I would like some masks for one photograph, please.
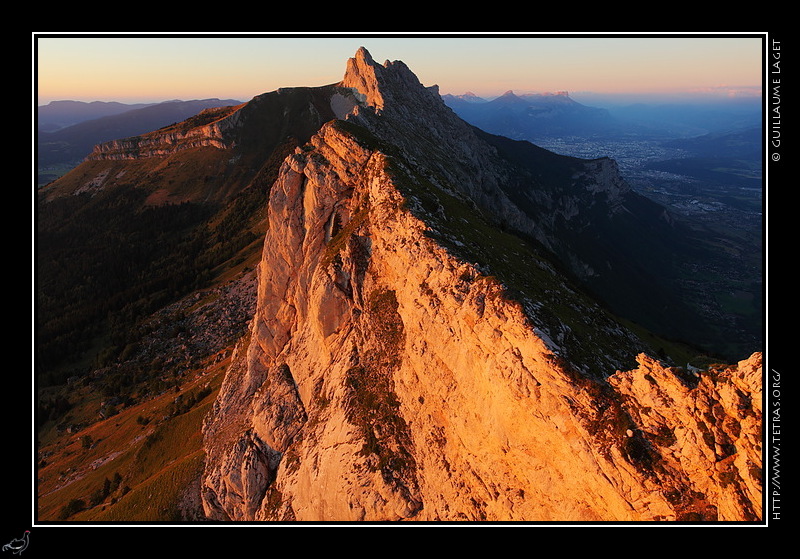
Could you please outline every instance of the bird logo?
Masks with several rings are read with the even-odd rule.
[[[12,553],[19,555],[27,548],[29,541],[29,537],[30,531],[26,530],[22,538],[16,538],[11,541],[3,546],[2,551],[12,551]]]

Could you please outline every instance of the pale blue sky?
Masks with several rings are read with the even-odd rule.
[[[754,33],[748,38],[730,38],[720,35],[696,37],[646,37],[631,35],[620,38],[599,35],[591,37],[501,37],[485,35],[466,39],[453,36],[397,37],[234,37],[223,35],[201,37],[129,37],[123,38],[33,35],[34,94],[39,105],[62,99],[89,101],[153,102],[173,99],[232,98],[246,101],[256,95],[282,87],[323,85],[341,80],[347,60],[361,46],[365,46],[377,61],[403,60],[425,85],[438,84],[442,93],[460,94],[469,91],[488,98],[512,89],[518,93],[568,90],[574,97],[584,92],[609,93],[641,93],[666,92],[675,96],[702,91],[724,95],[760,93],[762,74],[762,37]]]

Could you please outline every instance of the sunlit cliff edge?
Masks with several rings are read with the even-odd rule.
[[[177,150],[201,147],[212,147],[223,149],[230,146],[231,142],[227,136],[226,131],[236,127],[239,115],[238,109],[243,105],[236,106],[207,109],[186,121],[168,126],[148,134],[104,142],[95,146],[94,150],[87,156],[87,160],[126,160],[170,154]]]
[[[756,353],[735,365],[693,370],[667,365],[656,359],[656,349],[575,288],[541,254],[505,230],[520,231],[570,264],[574,277],[591,277],[599,271],[554,232],[567,222],[574,231],[590,226],[588,208],[608,216],[630,212],[633,198],[608,159],[576,163],[568,178],[577,190],[553,193],[544,188],[523,192],[508,187],[513,172],[490,143],[446,109],[433,88],[423,88],[403,62],[376,64],[363,48],[348,63],[346,74],[330,95],[330,111],[336,116],[286,159],[269,195],[269,226],[259,267],[257,307],[248,338],[241,342],[204,429],[205,468],[201,492],[205,514],[213,520],[346,521],[544,521],[757,520],[761,518],[761,355]],[[208,138],[224,137],[224,128],[215,127]],[[535,218],[525,208],[546,208]]]

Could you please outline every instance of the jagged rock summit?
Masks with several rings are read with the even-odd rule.
[[[605,216],[632,211],[629,195],[605,162],[586,162],[557,157],[536,148],[519,171],[526,152],[514,151],[517,163],[508,162],[509,144],[465,125],[400,61],[377,66],[365,49],[358,49],[341,83],[325,91],[335,118],[326,122],[286,159],[269,194],[269,225],[259,269],[257,309],[248,336],[240,345],[204,429],[205,469],[201,491],[205,515],[214,520],[309,521],[556,521],[757,520],[761,517],[760,406],[760,354],[734,365],[695,373],[663,364],[650,347],[569,282],[549,259],[548,247],[558,254],[563,223],[589,230],[594,222],[586,213],[587,205]],[[589,265],[564,243],[578,270]],[[522,239],[510,231],[528,232],[530,239]]]

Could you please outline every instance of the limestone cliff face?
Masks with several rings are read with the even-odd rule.
[[[723,520],[756,519],[761,517],[762,479],[762,453],[761,438],[762,416],[762,355],[758,353],[732,367],[715,367],[701,373],[667,369],[651,358],[640,356],[638,369],[613,375],[608,380],[620,396],[623,409],[629,414],[637,429],[656,451],[653,464],[655,476],[683,477],[687,482],[683,492],[662,491],[671,505],[677,509],[694,500],[687,512],[689,518],[703,519],[709,516]]]
[[[228,132],[237,127],[239,120],[238,110],[242,105],[237,106],[207,109],[180,125],[174,125],[145,135],[115,140],[98,144],[88,156],[87,160],[127,160],[168,155],[183,149],[202,147],[212,147],[220,149],[231,147],[232,141]]]
[[[510,521],[750,520],[760,518],[760,361],[757,355],[736,367],[693,375],[665,367],[647,355],[648,346],[571,287],[544,258],[485,219],[487,199],[513,209],[513,201],[488,185],[501,180],[503,166],[477,165],[497,156],[463,129],[459,148],[465,159],[447,161],[442,150],[415,149],[411,129],[381,128],[380,120],[410,88],[386,85],[411,80],[404,67],[386,65],[379,71],[363,50],[351,62],[342,85],[353,89],[357,100],[347,121],[331,120],[285,161],[269,198],[269,227],[260,264],[257,309],[248,339],[240,346],[204,430],[206,466],[201,497],[208,517],[225,520],[372,521],[477,520]],[[434,102],[422,93],[402,106]],[[445,134],[441,141],[454,143],[455,134]]]

